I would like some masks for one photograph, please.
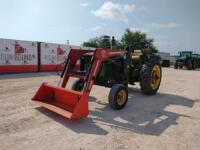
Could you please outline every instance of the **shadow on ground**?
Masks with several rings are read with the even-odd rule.
[[[180,117],[190,117],[176,112],[168,111],[166,109],[167,106],[172,105],[184,106],[185,107],[192,108],[194,104],[193,100],[180,96],[162,93],[158,93],[153,96],[147,96],[143,95],[139,89],[133,88],[129,88],[129,99],[127,104],[125,108],[119,111],[115,111],[110,108],[108,104],[98,103],[101,107],[94,110],[90,110],[90,116],[84,120],[80,120],[70,121],[63,117],[58,115],[55,113],[40,107],[37,110],[50,117],[64,126],[78,133],[96,134],[103,135],[107,134],[109,131],[105,129],[109,129],[107,128],[121,129],[132,132],[143,134],[153,135],[158,136],[163,133],[166,129],[172,125],[177,125],[176,120]],[[90,99],[93,101],[97,100],[93,97]]]

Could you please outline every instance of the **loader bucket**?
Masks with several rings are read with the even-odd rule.
[[[87,95],[76,91],[70,90],[63,88],[50,85],[47,83],[43,83],[35,95],[32,99],[35,102],[41,106],[59,114],[67,118],[72,119],[79,118],[83,118],[87,117],[88,113],[88,97]]]

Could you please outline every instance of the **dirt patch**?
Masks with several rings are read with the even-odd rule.
[[[91,113],[85,120],[70,121],[59,115],[38,106],[31,102],[31,99],[42,82],[46,81],[52,84],[56,85],[59,79],[56,73],[33,73],[12,75],[0,75],[0,145],[1,149],[9,150],[34,149],[48,149],[53,150],[58,149],[69,150],[108,149],[118,149],[123,150],[134,149],[151,150],[160,149],[165,150],[178,149],[185,150],[189,149],[196,150],[200,150],[200,134],[199,130],[200,126],[200,71],[177,70],[170,68],[164,68],[162,83],[158,94],[154,96],[144,96],[141,92],[138,84],[134,86],[129,86],[129,99],[127,105],[123,110],[117,111],[112,110],[108,104],[108,94],[110,89],[98,86],[94,86],[90,96],[89,108]]]

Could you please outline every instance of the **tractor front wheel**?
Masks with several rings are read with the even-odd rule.
[[[147,63],[143,65],[140,73],[140,86],[143,93],[147,95],[152,95],[156,94],[156,93],[159,88],[161,80],[162,75],[161,66],[158,60],[154,59],[152,59],[147,62]]]
[[[109,95],[109,104],[114,110],[118,110],[124,108],[127,102],[128,98],[128,93],[127,89],[124,85],[120,84],[115,84],[111,89]]]

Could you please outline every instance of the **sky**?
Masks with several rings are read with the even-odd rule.
[[[105,34],[116,37],[116,39],[120,39],[127,27],[134,31],[138,30],[147,33],[148,38],[154,38],[154,42],[159,51],[165,52],[169,52],[174,55],[179,51],[186,50],[191,50],[200,53],[200,37],[199,39],[200,31],[200,0],[109,0],[111,1],[103,0],[14,0],[0,0],[0,38],[4,38],[22,40],[39,41],[65,44],[69,39],[69,43],[73,45],[79,45],[91,38]]]

